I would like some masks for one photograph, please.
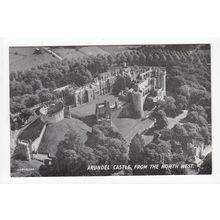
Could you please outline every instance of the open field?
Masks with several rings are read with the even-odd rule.
[[[39,54],[33,54],[34,50],[35,52],[35,47],[11,47],[9,50],[10,68],[10,72],[17,71],[29,70],[30,69],[36,67],[45,63],[49,63],[49,62],[57,60],[56,58],[55,58],[51,55],[47,53]]]
[[[115,54],[115,53],[128,50],[128,46],[84,46],[80,47],[62,47],[53,49],[53,51],[54,51],[59,54],[64,58],[69,59],[74,59],[92,56],[101,55],[106,55]]]
[[[29,70],[30,69],[49,62],[57,60],[57,59],[50,54],[45,52],[41,54],[33,54],[35,50],[36,47],[10,47],[9,51],[10,67],[10,72],[17,71]],[[129,50],[130,46],[84,46],[80,47],[57,47],[52,49],[52,50],[64,59],[70,60],[74,59],[75,60],[79,59],[88,58],[89,56],[104,55],[114,54],[118,52]]]

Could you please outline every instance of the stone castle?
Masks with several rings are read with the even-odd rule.
[[[134,85],[130,91],[131,101],[136,116],[140,118],[144,118],[144,104],[147,99],[154,103],[155,103],[159,100],[163,100],[166,95],[166,69],[162,67],[139,67],[135,68],[127,67],[122,68],[116,68],[107,72],[99,74],[99,76],[93,82],[81,87],[77,87],[72,85],[68,85],[64,87],[56,89],[56,91],[62,92],[63,90],[68,89],[73,98],[73,105],[75,107],[84,103],[91,102],[98,96],[112,93],[114,83],[118,75],[124,76],[129,76]],[[40,116],[25,128],[18,137],[17,143],[19,154],[28,160],[32,159],[33,155],[38,152],[38,148],[47,126],[47,124],[59,122],[64,119],[64,106],[62,101],[57,100],[57,101],[41,105],[40,111]],[[95,111],[96,119],[98,124],[104,121],[111,124],[111,109],[108,102],[96,104],[96,113]]]
[[[144,112],[143,107],[146,98],[151,99],[151,101],[155,103],[159,100],[163,100],[166,95],[166,69],[163,67],[137,67],[133,68],[124,66],[119,68],[113,68],[106,72],[100,74],[93,82],[81,87],[77,87],[76,85],[69,85],[59,88],[55,90],[61,92],[68,89],[73,98],[72,102],[75,107],[84,103],[91,102],[96,99],[96,97],[101,95],[110,94],[112,91],[115,80],[120,75],[124,77],[128,76],[134,84],[133,90],[131,92],[133,105],[135,113],[139,117],[143,117]]]
[[[143,108],[146,98],[152,102],[155,103],[159,100],[163,100],[166,95],[166,69],[162,67],[147,67],[147,69],[142,70],[135,78],[135,82],[132,93],[131,92],[133,107],[135,112],[138,117],[144,117],[144,108]]]

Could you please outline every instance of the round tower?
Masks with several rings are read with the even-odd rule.
[[[136,115],[141,118],[142,117],[144,116],[143,106],[144,102],[142,95],[142,92],[139,91],[135,92],[137,91],[133,91],[132,94],[132,101],[134,110]]]

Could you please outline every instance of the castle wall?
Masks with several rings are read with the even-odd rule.
[[[41,132],[39,137],[33,141],[31,145],[32,149],[33,152],[37,152],[39,146],[41,142],[43,136],[46,129],[46,125],[45,124]]]

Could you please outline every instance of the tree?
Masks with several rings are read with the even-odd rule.
[[[31,85],[29,84],[27,84],[23,82],[21,85],[22,85],[23,89],[23,94],[33,94],[33,89]]]
[[[140,64],[144,66],[145,64],[146,66],[146,57],[144,53],[141,53],[140,56]]]
[[[92,81],[93,78],[91,72],[84,66],[78,63],[76,63],[70,68],[69,77],[69,81],[72,82],[73,82],[79,86],[82,86]],[[96,58],[95,62],[97,62],[97,68],[102,68],[100,67],[102,64],[102,58]]]
[[[139,65],[140,63],[140,57],[136,52],[133,56],[133,61],[135,65]]]
[[[39,103],[39,97],[36,95],[32,95],[28,94],[24,96],[25,104],[27,108],[33,107],[35,105]]]
[[[198,104],[204,107],[209,106],[211,106],[211,94],[207,92],[206,92],[203,97],[200,98]]]
[[[207,121],[210,125],[211,123],[211,106],[206,106],[205,108],[207,116]]]
[[[121,53],[118,53],[116,56],[116,61],[119,66],[122,64],[127,61],[127,56],[126,58],[125,54]]]
[[[32,111],[28,109],[22,109],[21,112],[20,116],[24,121],[28,120],[28,118],[32,115],[33,115]]]
[[[112,65],[114,60],[113,59],[112,55],[108,55],[107,58],[109,64]]]
[[[178,113],[177,108],[175,102],[176,104],[176,100],[171,96],[167,96],[164,101],[159,101],[158,104],[160,107],[160,109],[164,110],[167,116],[170,117],[175,117],[177,114]]]
[[[38,91],[38,94],[40,103],[48,101],[52,99],[55,99],[55,95],[50,92],[49,89],[43,89],[40,91]]]
[[[156,121],[154,125],[155,128],[158,129],[162,129],[166,127],[167,127],[168,123],[165,112],[163,110],[159,110],[156,114]]]
[[[18,96],[23,94],[23,89],[22,84],[16,81],[10,81],[10,97]]]
[[[86,143],[86,145],[92,148],[95,154],[98,161],[98,164],[107,164],[111,165],[118,164],[126,164],[128,160],[128,153],[129,149],[126,142],[125,141],[119,133],[115,131],[112,127],[107,124],[103,124],[101,125],[96,125],[92,127],[92,133],[88,135],[88,139]]]
[[[172,158],[171,147],[171,146],[168,142],[164,141],[161,141],[157,144],[153,143],[148,144],[144,149],[144,157],[148,164],[163,164],[170,163]]]
[[[153,59],[154,59],[152,54],[150,52],[148,55],[147,61],[148,65],[153,65]]]
[[[186,121],[193,123],[195,123],[201,126],[207,126],[208,124],[206,120],[203,116],[199,115],[200,114],[196,111],[191,111],[193,112],[189,112],[186,117],[186,119],[185,117]]]
[[[205,158],[200,168],[199,174],[212,174],[212,153],[209,153]]]
[[[161,54],[161,64],[165,66],[167,61],[167,59],[165,55],[163,54]]]
[[[176,98],[176,105],[179,110],[183,110],[187,108],[188,104],[188,101],[185,96],[181,95],[177,95]]]
[[[173,76],[175,77],[171,77],[167,78],[167,90],[173,93],[177,93],[177,91],[175,91],[179,88],[177,87],[180,87],[186,84],[186,82],[184,78],[182,77],[184,76]]]
[[[190,141],[194,139],[194,140],[198,140],[203,141],[203,137],[201,136],[200,127],[196,124],[188,122],[182,125],[185,129],[187,133],[187,139]]]
[[[127,61],[130,66],[133,65],[133,56],[129,53],[125,53],[125,55],[127,59]]]
[[[153,55],[154,59],[154,65],[158,65],[159,66],[160,65],[159,60],[160,62],[160,57],[158,53],[154,53]]]
[[[183,85],[177,88],[177,94],[185,96],[187,98],[191,97],[190,96],[190,89],[188,85]]]
[[[198,114],[206,119],[207,117],[206,110],[200,105],[192,104],[189,109],[189,112],[197,112]]]
[[[170,163],[172,159],[171,146],[168,142],[162,141],[158,142],[157,144],[153,142],[149,144],[144,147],[143,158],[141,164],[148,164],[146,165],[154,164],[158,165],[158,168],[160,169],[149,169],[137,170],[133,170],[133,174],[136,175],[165,175],[170,174],[170,170],[166,169],[161,169],[161,165],[164,164],[168,164]]]
[[[131,164],[138,164],[142,163],[143,159],[144,147],[144,141],[141,135],[140,134],[136,134],[131,141],[129,149],[129,157]]]
[[[204,140],[206,145],[209,145],[211,142],[211,135],[208,127],[204,126],[203,125],[200,129],[201,138],[202,136]]]
[[[32,83],[32,85],[33,91],[40,90],[44,87],[43,86],[42,83],[40,79],[36,80],[35,79]]]
[[[11,100],[10,101],[10,111],[11,113],[15,113],[19,112],[26,107],[25,106],[25,105],[21,103],[15,102]]]
[[[87,168],[89,164],[95,164],[98,162],[97,161],[94,154],[92,149],[88,147],[87,147],[83,144],[79,135],[74,131],[72,131],[72,132],[65,135],[65,139],[59,143],[58,148],[56,155],[56,159],[53,161],[52,166],[44,166],[40,167],[40,171],[41,175],[46,176],[81,176],[92,175],[91,173],[87,172]]]
[[[120,54],[119,59],[120,61],[119,60],[120,64],[126,63],[125,62],[127,61],[127,57],[122,53],[123,54]]]
[[[180,152],[183,150],[184,151],[186,150],[188,139],[188,134],[186,130],[182,125],[178,124],[176,124],[172,129],[173,134],[172,139],[172,151],[179,153]]]
[[[172,138],[173,133],[171,129],[167,128],[163,128],[165,129],[160,130],[160,139],[167,141],[171,140]]]
[[[198,104],[200,99],[204,96],[206,92],[204,90],[196,88],[191,88],[190,91],[190,104]]]

